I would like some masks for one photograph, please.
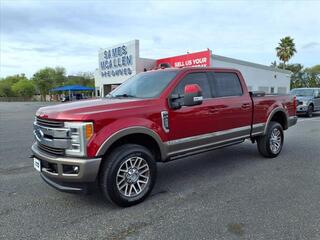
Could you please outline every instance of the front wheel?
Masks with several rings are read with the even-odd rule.
[[[104,196],[113,203],[119,206],[124,207],[132,206],[141,202],[149,195],[155,183],[156,175],[156,163],[153,155],[148,149],[140,145],[132,144],[126,144],[113,150],[102,166],[100,174],[100,186]]]
[[[273,158],[279,155],[282,149],[284,138],[283,130],[282,125],[277,122],[273,122],[272,120],[269,125],[266,135],[262,136],[260,136],[257,140],[257,144],[259,153],[264,157]]]
[[[311,105],[309,105],[308,108],[306,115],[307,117],[311,118],[313,115],[313,106]]]

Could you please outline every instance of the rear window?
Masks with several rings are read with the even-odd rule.
[[[212,84],[212,91],[213,91],[212,95],[215,97],[220,97],[237,96],[241,96],[243,93],[240,81],[236,73],[229,73],[217,72],[212,74],[214,78]]]

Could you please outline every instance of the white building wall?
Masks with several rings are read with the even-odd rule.
[[[228,58],[215,55],[212,55],[211,60],[211,66],[218,68],[231,68],[239,70],[242,74],[250,91],[264,91],[268,93],[277,93],[282,94],[290,92],[290,72],[285,70],[278,69],[266,66]]]
[[[156,59],[141,58],[139,52],[139,40],[134,40],[132,41],[104,49],[100,49],[99,54],[99,67],[95,72],[95,79],[96,95],[100,92],[100,96],[104,96],[111,90],[119,84],[123,83],[127,79],[136,74],[144,71],[144,67],[148,70],[155,68]],[[290,89],[290,78],[291,72],[262,65],[212,54],[211,57],[211,66],[218,68],[231,68],[239,70],[243,75],[248,87],[249,91],[264,91],[268,93],[280,93],[278,94],[288,93]],[[119,52],[119,55],[115,56],[106,54],[125,47],[125,52]],[[126,64],[121,64],[122,57],[130,57],[131,61]],[[130,69],[130,74],[124,71],[120,74],[114,75],[120,70],[124,70]],[[111,63],[109,62],[116,63],[109,67],[103,63]]]
[[[137,66],[136,69],[137,73],[142,72],[143,72],[145,68],[148,70],[150,70],[154,68],[156,63],[156,60],[155,59],[139,58],[137,62]]]
[[[113,89],[118,85],[124,82],[124,81],[140,72],[143,72],[145,67],[148,71],[149,70],[154,68],[156,60],[144,58],[140,58],[139,53],[139,40],[133,40],[128,42],[116,45],[112,47],[101,49],[99,51],[99,68],[95,72],[95,81],[96,95],[105,96],[109,91]],[[130,59],[130,62],[125,60]]]

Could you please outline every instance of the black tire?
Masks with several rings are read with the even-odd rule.
[[[282,149],[283,144],[284,140],[283,128],[282,127],[278,122],[273,122],[272,120],[269,124],[268,129],[266,135],[262,136],[260,136],[257,140],[257,145],[259,153],[263,156],[269,158],[273,158],[279,155]],[[277,130],[280,131],[279,132],[279,136],[281,139],[279,144],[281,145],[279,147],[276,152],[271,143],[271,138],[273,131],[277,132],[278,134]],[[276,130],[273,129],[278,129]]]
[[[101,190],[105,198],[111,202],[119,206],[124,207],[128,207],[139,203],[143,201],[150,193],[155,183],[157,171],[157,168],[155,159],[151,152],[145,147],[140,145],[132,144],[125,144],[115,149],[105,158],[100,170],[99,178],[99,182]],[[122,166],[123,167],[128,167],[127,163],[131,163],[131,159],[136,159],[134,161],[138,159],[143,159],[144,160],[143,165],[147,164],[149,169],[146,174],[148,174],[148,178],[147,182],[141,187],[139,179],[142,177],[140,173],[138,169],[140,165],[137,167],[131,165],[128,171],[123,171]],[[135,190],[136,196],[126,196],[127,190],[127,186],[119,190],[116,182],[120,183],[122,179],[125,179],[123,183],[119,184],[123,185],[128,185],[130,189],[130,193]],[[128,181],[132,179],[127,178],[130,169],[133,171],[138,171],[138,173],[134,177],[138,177],[134,184],[128,182]],[[118,174],[122,172],[127,177],[120,176]],[[137,195],[137,189],[142,191]],[[134,189],[130,186],[134,185]],[[126,193],[122,193],[123,189]],[[118,170],[121,168],[122,170]],[[140,189],[138,187],[139,184]]]
[[[314,106],[310,105],[309,104],[308,109],[306,113],[306,116],[310,118],[313,116],[313,107]]]

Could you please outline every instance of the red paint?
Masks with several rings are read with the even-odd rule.
[[[99,148],[107,138],[118,131],[129,127],[142,126],[150,129],[159,135],[163,142],[171,140],[240,127],[258,123],[266,123],[269,115],[275,108],[279,107],[285,110],[288,116],[295,116],[295,109],[294,100],[289,96],[271,96],[259,97],[251,99],[244,80],[240,72],[236,70],[229,69],[195,68],[182,68],[175,78],[162,93],[159,98],[151,99],[98,99],[67,103],[41,108],[37,111],[37,115],[51,119],[70,121],[94,121],[94,134],[87,146],[88,157],[94,157]],[[229,72],[236,73],[240,80],[243,91],[243,96],[204,99],[201,105],[171,109],[168,105],[168,99],[175,87],[183,77],[192,72],[211,72],[209,71],[222,72]],[[161,111],[168,111],[170,131],[167,133],[162,129],[161,115]],[[190,91],[196,90],[196,86],[190,87]]]
[[[208,67],[210,66],[211,52],[209,49],[205,51],[198,52],[182,55],[171,57],[156,60],[156,65],[158,66],[161,64],[168,64],[172,67],[180,68],[181,67],[196,67],[194,66],[201,67]]]

